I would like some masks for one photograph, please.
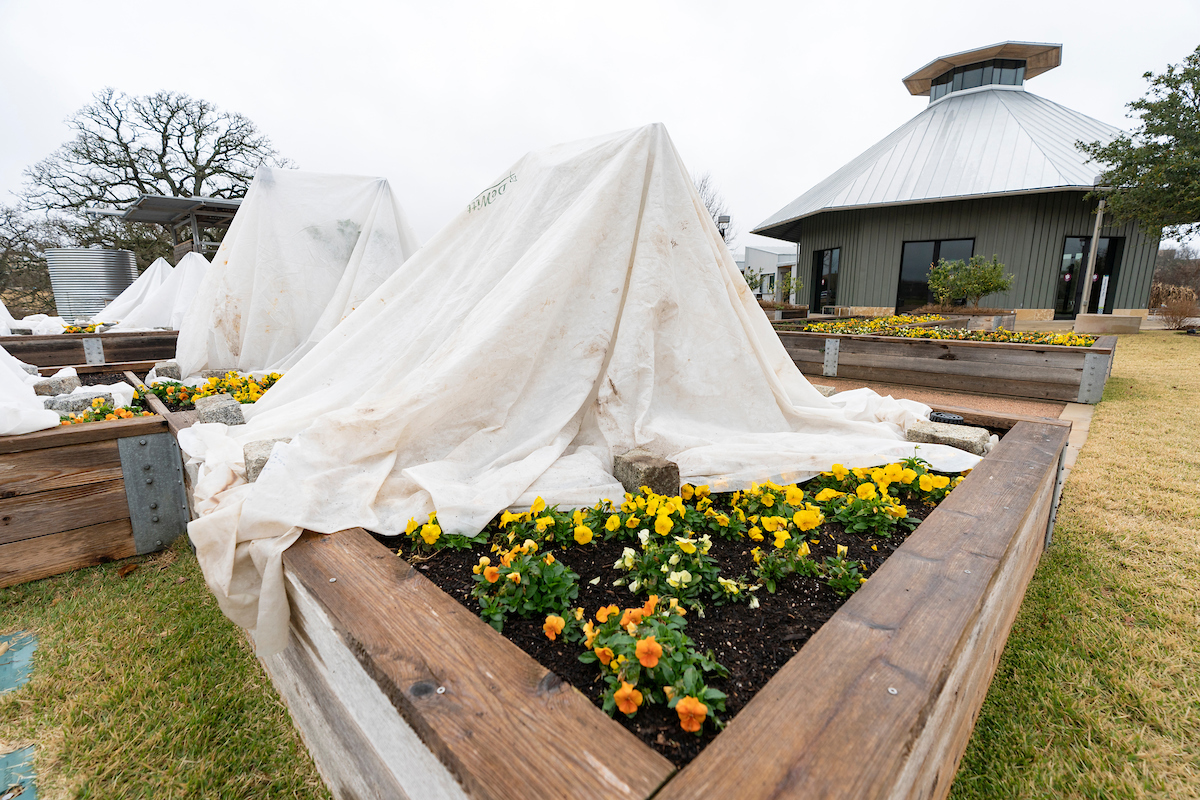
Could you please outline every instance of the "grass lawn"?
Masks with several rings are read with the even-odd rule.
[[[0,635],[23,629],[37,634],[33,676],[23,688],[0,696],[0,753],[36,743],[35,765],[40,798],[309,798],[329,796],[285,709],[240,631],[222,616],[184,539],[167,552],[119,563],[141,563],[127,578],[118,577],[116,563],[0,590]]]
[[[1026,595],[953,788],[952,798],[1200,798],[1200,361],[1200,339],[1161,331],[1120,337],[1114,369],[1062,498],[1052,548],[1045,554]]]

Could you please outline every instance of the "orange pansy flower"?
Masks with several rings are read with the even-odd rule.
[[[498,581],[499,577],[499,568],[495,566],[488,566],[483,570],[483,574],[486,580],[490,583],[494,583]]]
[[[681,699],[676,706],[676,710],[679,716],[682,729],[689,732],[698,732],[701,728],[707,715],[708,708],[695,697],[688,696]]]
[[[657,594],[651,594],[647,600],[642,609],[643,616],[649,616],[653,615],[659,598]]]
[[[565,625],[565,621],[561,616],[553,615],[547,615],[543,628],[546,635],[551,641],[555,640],[557,635],[561,634]]]
[[[630,608],[624,610],[623,614],[620,621],[620,626],[624,628],[631,624],[640,624],[643,616],[643,612],[641,608]]]
[[[619,612],[619,609],[615,604],[600,608],[597,612],[596,615],[597,620],[602,623],[606,623],[609,617]]]
[[[647,668],[652,668],[656,667],[663,652],[661,645],[657,643],[654,636],[651,636],[638,641],[636,648],[636,655],[641,665]]]
[[[614,699],[618,709],[623,713],[629,715],[634,714],[643,701],[642,693],[636,689],[629,683],[622,681],[621,686],[614,694]]]
[[[604,666],[608,666],[614,656],[612,649],[607,647],[602,647],[600,648],[595,648],[594,651],[600,661]]]

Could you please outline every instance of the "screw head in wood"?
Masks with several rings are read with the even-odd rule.
[[[898,694],[898,690],[897,689],[893,687],[889,687],[887,690],[889,694],[893,695],[897,695]]]

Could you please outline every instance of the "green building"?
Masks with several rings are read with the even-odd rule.
[[[1024,82],[1060,65],[1061,45],[1006,42],[937,59],[903,79],[911,94],[931,98],[921,113],[759,225],[753,232],[798,244],[797,277],[805,286],[796,301],[817,309],[835,307],[866,315],[910,310],[933,300],[926,283],[929,266],[940,258],[997,257],[1016,278],[1010,291],[984,299],[987,306],[1017,309],[1018,319],[1072,319],[1077,315],[1098,202],[1085,199],[1100,169],[1075,147],[1076,141],[1110,141],[1120,130],[1026,91]],[[1102,226],[1088,312],[1146,315],[1159,236],[1147,236],[1135,223]]]

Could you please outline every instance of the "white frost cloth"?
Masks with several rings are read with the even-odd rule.
[[[286,370],[388,278],[418,247],[418,243],[386,179],[324,174],[260,167],[207,273],[197,298],[181,327],[175,356],[185,377],[206,369]]]
[[[128,287],[101,311],[91,318],[91,323],[115,323],[123,321],[131,313],[171,275],[173,268],[165,258],[158,258]]]
[[[623,492],[611,475],[613,456],[640,447],[679,463],[682,479],[732,490],[760,480],[801,481],[837,462],[864,468],[915,454],[900,425],[929,411],[924,406],[859,394],[841,407],[819,394],[798,371],[738,271],[663,126],[653,126],[531,153],[512,166],[285,375],[249,412],[249,424],[223,432],[192,431],[210,440],[204,449],[180,437],[185,452],[208,451],[195,496],[208,512],[188,526],[207,580],[228,616],[254,632],[260,654],[286,646],[288,613],[280,557],[304,528],[327,533],[356,526],[394,535],[435,509],[445,532],[474,535],[503,508],[526,506],[539,494],[550,504],[579,506]],[[256,483],[244,484],[237,444],[285,436]],[[919,454],[945,471],[974,467],[979,458],[948,447],[921,445]]]
[[[39,378],[25,372],[20,361],[0,346],[0,435],[16,435],[56,427],[61,423],[57,412],[44,410],[44,398],[36,395],[32,386]]]
[[[157,287],[148,292],[145,298],[122,319],[112,330],[121,331],[148,330],[158,328],[179,329],[199,293],[209,266],[207,259],[198,253],[188,252]]]

